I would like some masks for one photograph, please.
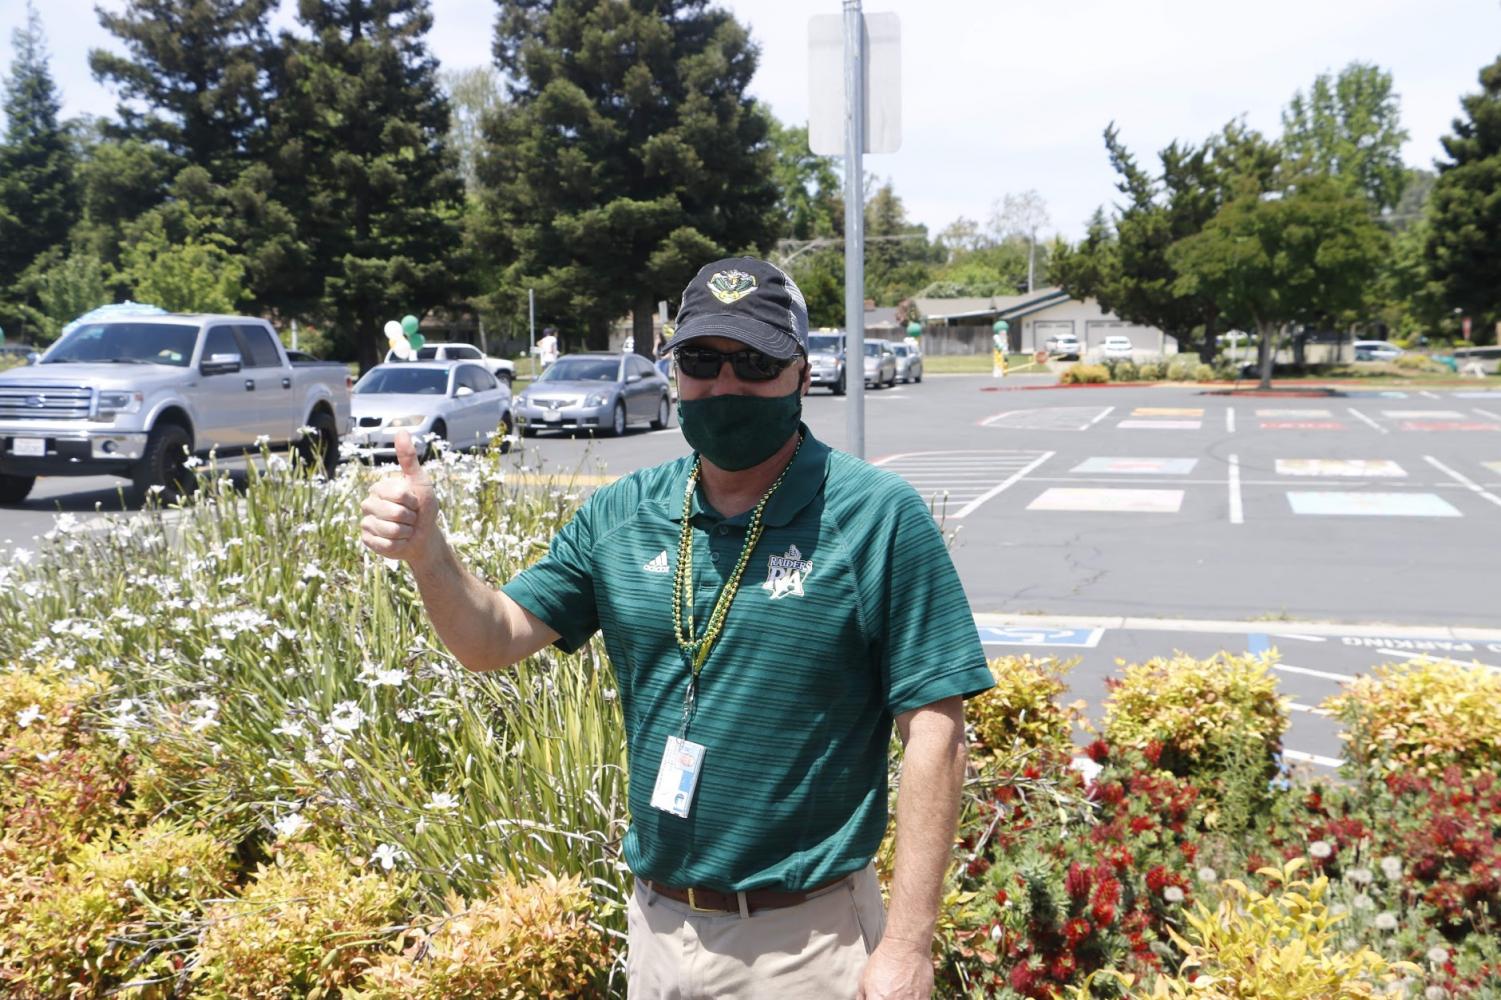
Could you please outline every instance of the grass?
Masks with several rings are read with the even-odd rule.
[[[968,355],[923,355],[924,374],[992,374],[993,360],[991,353]],[[1033,359],[1031,355],[1021,354],[1009,354],[1006,362],[1008,370],[1025,365],[1032,365]],[[1028,371],[1043,370],[1035,366]]]

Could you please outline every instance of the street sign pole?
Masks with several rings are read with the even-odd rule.
[[[531,362],[533,373],[537,371],[536,341],[535,334],[535,301],[534,290],[529,288],[528,293],[529,344],[528,358]]]
[[[860,0],[844,0],[845,138],[846,173],[845,182],[845,298],[846,316],[847,452],[864,459],[864,288],[863,227],[864,72],[863,59],[864,23]]]

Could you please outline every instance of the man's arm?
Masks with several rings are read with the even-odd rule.
[[[861,981],[859,1000],[928,1000],[933,986],[932,945],[945,876],[951,859],[966,761],[962,698],[956,696],[898,715],[896,722],[905,747],[898,793],[895,866],[887,924],[880,944],[870,958]]]
[[[441,640],[467,669],[478,671],[506,668],[557,640],[560,635],[502,592],[497,592],[462,566],[437,524],[438,504],[432,485],[418,461],[409,435],[405,431],[398,433],[395,444],[401,473],[375,481],[362,505],[361,540],[374,554],[406,561],[412,569],[427,612]]]

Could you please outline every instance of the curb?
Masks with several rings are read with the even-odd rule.
[[[998,627],[1014,626],[1038,628],[1100,628],[1104,629],[1201,633],[1296,633],[1326,637],[1357,636],[1494,642],[1501,641],[1501,629],[1456,625],[1419,625],[1373,622],[1340,622],[1325,620],[1204,620],[1110,615],[1090,616],[973,612],[976,625]]]

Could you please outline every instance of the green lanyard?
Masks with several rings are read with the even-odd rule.
[[[696,457],[685,487],[682,525],[674,584],[673,621],[676,641],[690,667],[691,674],[685,698],[683,728],[685,733],[693,712],[698,678],[712,648],[722,634],[728,611],[738,591],[744,571],[764,529],[763,516],[767,504],[782,482],[800,450],[802,439],[800,435],[797,448],[788,463],[753,509],[740,555],[732,573],[719,592],[702,636],[694,639],[694,609],[691,522],[692,494],[701,471],[701,459]]]

